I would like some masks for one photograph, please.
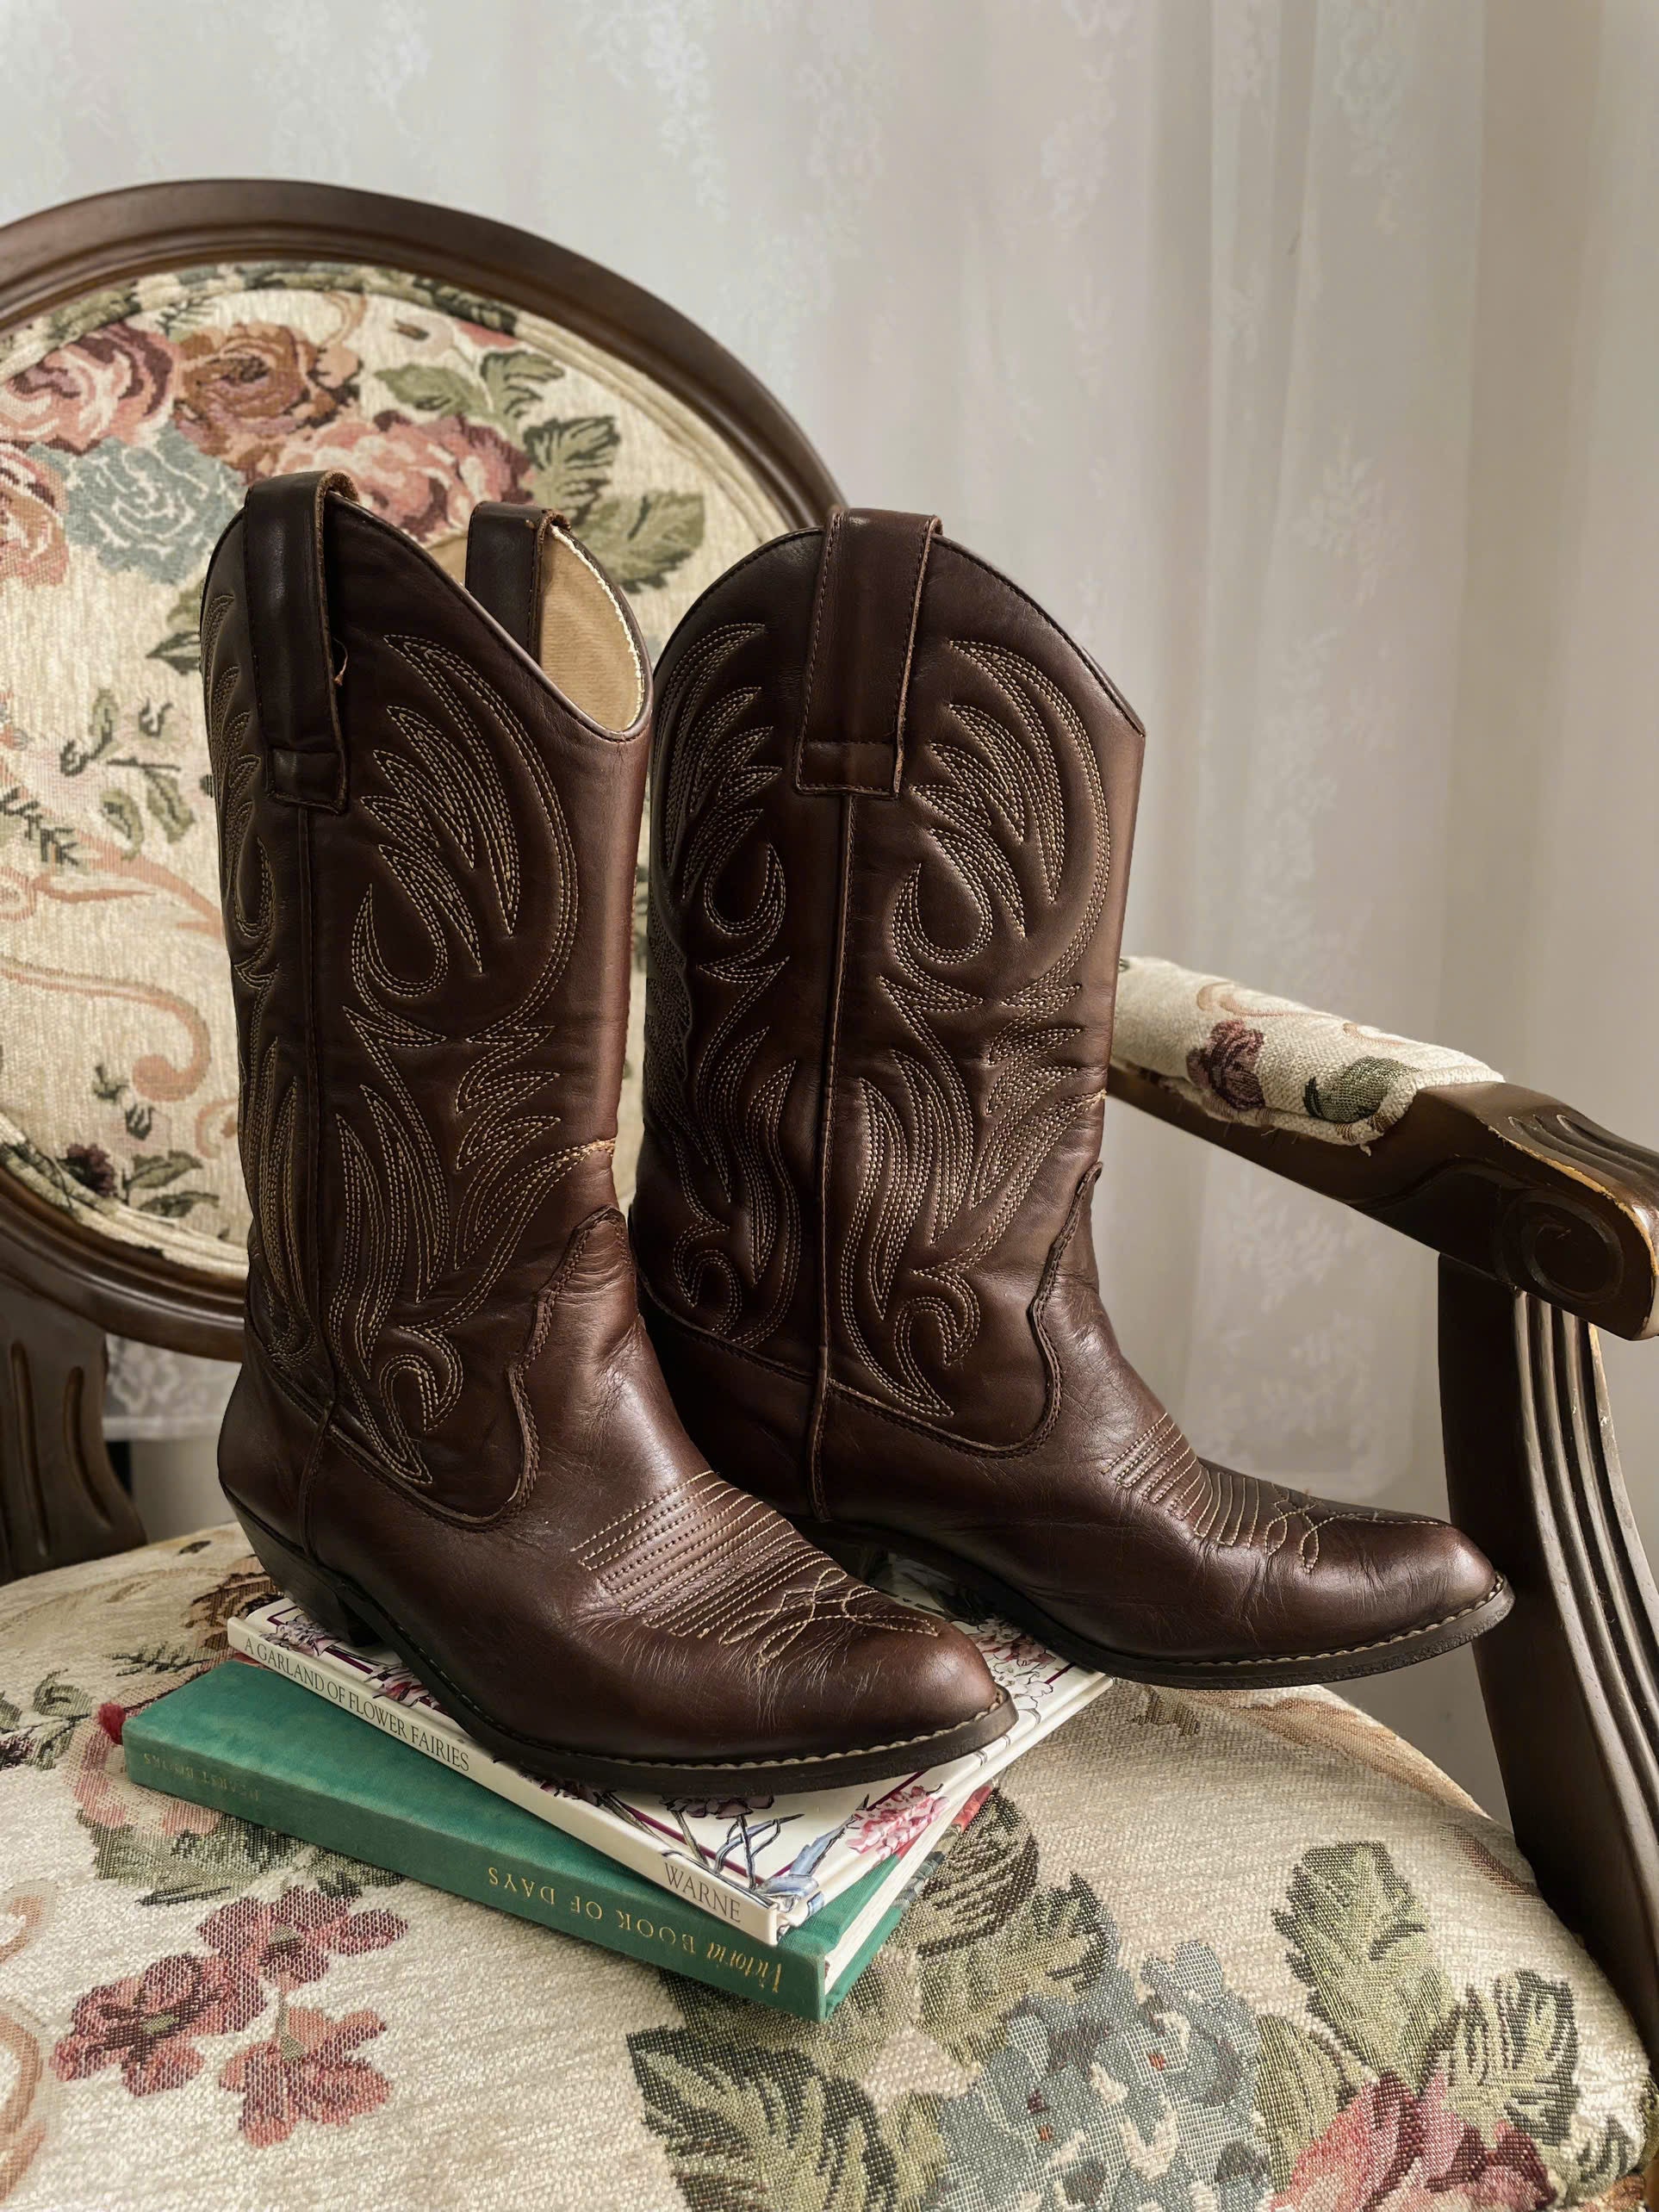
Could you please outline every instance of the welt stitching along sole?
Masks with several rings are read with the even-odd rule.
[[[245,1507],[231,1501],[237,1519],[270,1578],[307,1611],[334,1611],[348,1628],[365,1627],[398,1654],[434,1698],[488,1749],[544,1777],[614,1783],[643,1782],[657,1790],[697,1787],[728,1778],[751,1790],[782,1785],[817,1786],[887,1778],[911,1768],[942,1763],[994,1743],[1013,1725],[1016,1708],[1001,1691],[984,1710],[952,1730],[822,1755],[787,1755],[768,1760],[683,1762],[626,1759],[563,1749],[523,1734],[483,1715],[414,1640],[349,1577],[304,1561]],[[342,1641],[361,1641],[341,1628]]]
[[[959,1587],[981,1598],[1059,1656],[1100,1673],[1156,1687],[1196,1689],[1313,1686],[1392,1671],[1459,1648],[1501,1623],[1512,1610],[1515,1594],[1505,1577],[1498,1574],[1483,1596],[1439,1619],[1363,1643],[1316,1653],[1249,1656],[1220,1661],[1161,1662],[1114,1650],[1069,1631],[1023,1594],[938,1545],[904,1535],[842,1525],[831,1529],[803,1519],[796,1523],[806,1538],[846,1559],[856,1554],[867,1568],[873,1554],[907,1556],[949,1576]]]

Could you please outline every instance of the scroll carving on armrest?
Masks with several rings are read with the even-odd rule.
[[[1441,1048],[1415,1044],[1159,961],[1130,960],[1122,977],[1110,1090],[1115,1097],[1357,1209],[1504,1283],[1629,1339],[1659,1334],[1659,1155],[1605,1130],[1556,1097],[1506,1082],[1481,1063]],[[1181,994],[1190,1009],[1187,1066],[1177,1055]]]

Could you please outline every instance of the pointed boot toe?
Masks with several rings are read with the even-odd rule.
[[[1004,1733],[1015,1717],[1013,1706],[998,1687],[975,1645],[954,1628],[894,1604],[889,1619],[858,1639],[839,1660],[834,1681],[826,1681],[819,1726],[825,1742],[834,1741],[839,1704],[848,1698],[862,1713],[881,1718],[875,1748],[899,1752],[930,1741],[950,1742],[951,1757],[980,1749]],[[891,1767],[877,1766],[872,1774],[889,1773]]]
[[[1341,1680],[1347,1675],[1386,1671],[1458,1648],[1498,1624],[1512,1608],[1513,1591],[1477,1545],[1458,1530],[1439,1520],[1308,1497],[1293,1506],[1295,1542],[1285,1546],[1284,1627],[1277,1638],[1289,1650],[1275,1661],[1270,1646],[1263,1672],[1278,1681]]]

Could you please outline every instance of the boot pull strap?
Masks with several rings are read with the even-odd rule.
[[[311,472],[255,482],[245,501],[245,575],[256,691],[268,746],[268,782],[272,795],[293,804],[338,811],[346,799],[346,764],[338,708],[339,668],[330,628],[325,569],[324,513],[330,495],[356,502],[358,495],[350,477],[340,472]]]
[[[796,783],[801,791],[895,794],[902,778],[904,727],[916,631],[929,550],[941,525],[936,517],[879,510],[850,510],[832,508],[825,527],[812,616],[803,716],[797,751]]]
[[[533,659],[539,659],[541,620],[545,553],[554,530],[567,526],[562,514],[532,506],[490,501],[475,506],[469,525],[465,577],[466,589]]]

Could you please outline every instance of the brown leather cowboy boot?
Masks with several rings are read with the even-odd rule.
[[[534,1773],[672,1789],[801,1787],[893,1773],[985,1743],[1012,1716],[967,1640],[857,1584],[770,1510],[711,1475],[677,1421],[637,1314],[631,1260],[611,1178],[630,981],[634,865],[650,722],[649,668],[626,605],[568,531],[536,511],[490,509],[473,526],[469,593],[332,475],[258,483],[214,554],[203,598],[204,673],[241,1055],[241,1149],[252,1206],[245,1361],[221,1437],[221,1480],[254,1549],[275,1579],[336,1635],[389,1643],[449,1711],[490,1749]]]
[[[1064,1655],[1123,1676],[1184,1685],[1301,1683],[1386,1669],[1464,1643],[1504,1615],[1510,1592],[1476,1548],[1445,1524],[1320,1501],[1203,1461],[1122,1355],[1098,1295],[1090,1224],[1142,730],[1092,662],[1011,583],[916,515],[836,513],[826,530],[777,540],[734,568],[685,617],[659,665],[659,746],[654,784],[645,1142],[633,1220],[647,1317],[678,1407],[703,1451],[821,1541],[893,1548],[943,1568]]]

